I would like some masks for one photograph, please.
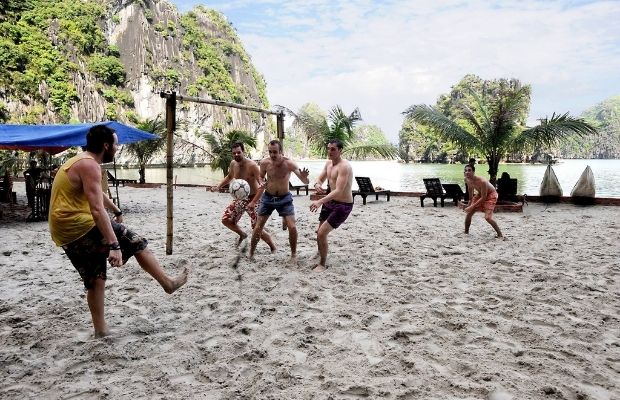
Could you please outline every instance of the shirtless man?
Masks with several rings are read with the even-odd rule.
[[[230,164],[228,175],[217,185],[210,188],[212,192],[219,192],[222,187],[228,184],[235,179],[242,179],[248,182],[250,189],[250,193],[247,199],[241,200],[237,199],[233,200],[225,210],[223,214],[221,222],[226,227],[239,235],[237,246],[249,236],[238,226],[238,222],[245,211],[250,216],[252,229],[255,227],[257,219],[256,211],[257,207],[257,202],[253,201],[257,197],[259,182],[259,167],[254,161],[246,157],[244,153],[244,145],[240,142],[236,142],[231,145],[231,150],[233,158]],[[270,236],[267,231],[263,231],[260,236],[269,246],[273,253],[276,248]]]
[[[467,164],[464,168],[464,174],[467,186],[471,197],[467,207],[463,208],[466,213],[465,224],[465,234],[468,234],[473,214],[477,211],[484,211],[485,215],[485,220],[493,227],[497,234],[497,238],[502,239],[504,238],[499,227],[493,218],[493,212],[497,201],[498,195],[492,184],[483,178],[475,175],[475,166]],[[475,189],[476,194],[473,193]]]
[[[249,257],[252,261],[258,240],[269,217],[275,209],[283,217],[289,233],[289,242],[291,249],[291,263],[297,263],[297,231],[295,221],[295,214],[292,195],[289,191],[289,180],[292,171],[305,185],[309,183],[308,176],[310,171],[305,168],[301,170],[295,162],[283,156],[281,142],[273,139],[268,146],[269,157],[263,159],[260,163],[260,178],[261,184],[258,191],[261,195],[257,222],[252,235]],[[258,201],[258,194],[248,206],[252,205]],[[268,181],[264,182],[266,176]]]
[[[324,194],[325,192],[322,188],[323,183],[327,178],[331,192],[322,198],[311,203],[310,210],[314,213],[321,205],[321,211],[319,217],[319,226],[317,230],[317,243],[320,260],[318,265],[313,270],[317,272],[325,271],[328,248],[327,236],[333,230],[339,227],[348,217],[353,207],[352,187],[353,175],[352,168],[349,162],[341,157],[343,146],[341,142],[337,139],[333,139],[328,142],[327,148],[329,160],[326,163],[321,173],[314,186],[317,194]]]
[[[113,268],[123,266],[133,255],[140,266],[160,284],[166,293],[173,293],[186,283],[189,272],[187,268],[177,277],[172,277],[167,274],[147,247],[147,240],[122,224],[122,211],[102,192],[100,163],[112,162],[118,147],[118,139],[115,132],[104,125],[95,125],[87,133],[85,151],[68,160],[59,170],[52,185],[49,213],[49,228],[52,238],[57,245],[62,247],[71,262],[79,273],[87,292],[86,298],[91,314],[95,337],[107,336],[109,332],[104,316],[104,296],[107,273],[107,260]],[[115,220],[111,220],[106,211],[106,207],[114,212]]]

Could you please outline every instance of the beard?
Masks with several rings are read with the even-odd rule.
[[[114,159],[115,153],[113,148],[111,148],[105,151],[104,152],[102,162],[104,163],[108,163],[113,161]]]

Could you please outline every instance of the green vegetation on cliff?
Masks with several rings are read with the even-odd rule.
[[[4,66],[0,71],[0,82],[7,98],[17,101],[29,101],[33,107],[26,117],[15,119],[8,117],[11,122],[32,123],[29,117],[36,108],[43,109],[50,104],[61,122],[68,122],[71,117],[71,104],[78,100],[78,94],[72,80],[72,74],[78,70],[77,61],[89,58],[89,70],[94,71],[103,82],[123,86],[124,68],[117,57],[103,54],[109,49],[99,23],[105,17],[106,8],[97,1],[78,1],[31,0],[21,3],[21,7],[10,7],[21,2],[9,2],[9,7],[0,25],[0,62]]]
[[[577,138],[573,138],[561,146],[561,152],[564,158],[589,158],[616,159],[620,158],[620,95],[607,99],[585,111],[581,116],[588,122],[597,128],[599,133],[596,137]]]
[[[73,106],[81,100],[75,83],[96,80],[96,88],[105,101],[105,117],[126,120],[135,106],[126,85],[128,66],[124,65],[120,57],[124,50],[108,43],[103,28],[108,24],[116,25],[122,21],[119,13],[112,14],[107,2],[96,0],[5,0],[0,3],[0,82],[0,95],[7,103],[0,102],[0,118],[11,123],[39,123],[50,111],[57,122],[68,122],[75,118]],[[146,19],[155,29],[158,23],[167,40],[174,38],[182,43],[183,49],[180,56],[157,65],[150,45],[145,49],[147,54],[144,68],[153,82],[174,87],[186,87],[189,95],[207,94],[217,99],[268,107],[265,82],[253,65],[231,25],[221,13],[201,7],[181,16],[178,24],[169,19],[162,21],[153,3],[140,0],[135,0]],[[191,63],[196,63],[200,73],[195,77]],[[20,110],[11,115],[16,104]],[[237,69],[244,73],[239,76]]]
[[[193,11],[181,16],[181,25],[184,30],[182,37],[184,49],[192,52],[203,74],[193,83],[188,86],[188,94],[196,96],[201,90],[205,90],[209,95],[216,99],[241,103],[251,102],[247,87],[235,83],[231,74],[233,72],[229,57],[238,57],[247,73],[252,77],[256,85],[261,107],[268,107],[265,81],[252,65],[250,58],[244,49],[233,28],[223,15],[215,11],[199,6]],[[207,31],[201,26],[200,21],[205,17],[214,27],[214,31]]]

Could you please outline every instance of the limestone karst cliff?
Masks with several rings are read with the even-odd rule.
[[[174,6],[163,0],[59,0],[10,1],[0,7],[0,61],[4,65],[0,75],[0,119],[12,123],[47,123],[92,122],[113,119],[128,123],[165,116],[165,101],[159,97],[160,91],[173,90],[180,94],[217,99],[268,108],[265,83],[261,75],[255,69],[234,30],[223,15],[203,6],[181,15]],[[191,142],[201,144],[200,132],[221,132],[241,128],[256,135],[260,144],[270,135],[271,122],[256,113],[201,104],[179,103],[177,117],[180,136]]]

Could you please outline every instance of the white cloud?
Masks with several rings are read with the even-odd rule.
[[[432,104],[440,94],[445,93],[467,73],[473,73],[487,79],[515,77],[532,86],[531,121],[555,112],[581,113],[585,108],[620,92],[620,21],[620,1],[577,2],[565,1],[441,1],[384,1],[358,0],[352,1],[314,0],[278,2],[274,1],[238,1],[209,2],[207,6],[219,9],[232,21],[258,69],[267,78],[269,101],[295,109],[307,102],[315,102],[326,110],[339,103],[347,112],[359,106],[365,123],[378,125],[394,143],[402,121],[402,113],[409,105],[423,103]]]

